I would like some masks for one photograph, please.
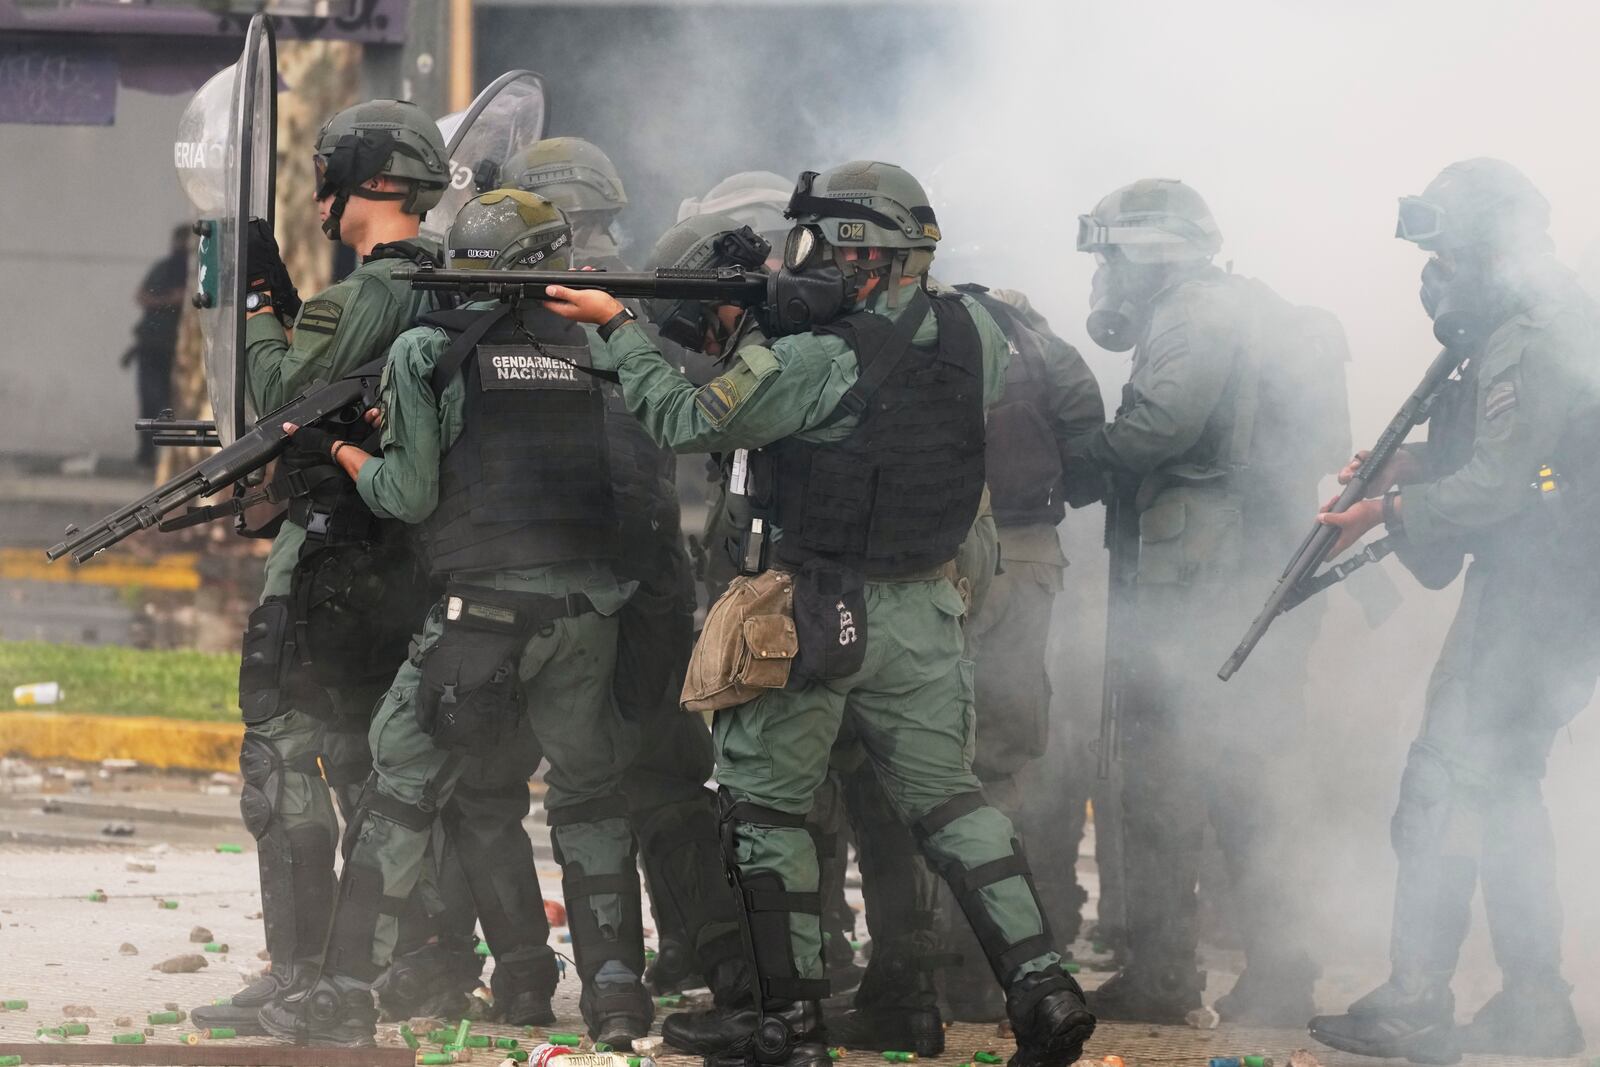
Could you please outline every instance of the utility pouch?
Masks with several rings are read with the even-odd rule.
[[[860,671],[864,663],[867,637],[867,617],[864,591],[865,579],[859,572],[833,561],[812,557],[794,574],[794,618],[798,649],[790,685],[811,681],[827,681],[847,677]]]
[[[286,597],[270,597],[251,612],[243,636],[239,683],[239,703],[243,722],[248,725],[263,723],[279,715],[284,709],[283,681],[285,650],[289,632],[289,606]]]
[[[531,627],[517,602],[529,598],[499,591],[451,585],[447,590],[442,604],[443,630],[437,642],[420,653],[420,676],[414,708],[418,724],[438,748],[486,755],[511,736],[522,707],[522,687],[517,667]]]
[[[747,702],[763,690],[783,688],[789,680],[792,663],[798,651],[794,614],[794,579],[788,572],[768,571],[758,575],[734,577],[723,596],[712,606],[692,655],[680,699],[683,709],[693,712],[715,711]]]

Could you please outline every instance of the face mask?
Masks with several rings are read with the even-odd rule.
[[[1116,352],[1126,351],[1135,346],[1144,308],[1123,295],[1124,287],[1115,268],[1103,262],[1094,273],[1091,289],[1091,311],[1086,322],[1087,331],[1094,342],[1106,350]]]
[[[1447,348],[1458,348],[1472,345],[1482,339],[1488,325],[1488,319],[1484,311],[1491,298],[1489,290],[1478,278],[1479,272],[1467,264],[1453,269],[1445,266],[1437,257],[1430,257],[1422,270],[1419,297],[1425,310],[1433,321],[1435,338]]]

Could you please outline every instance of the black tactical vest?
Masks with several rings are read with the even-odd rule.
[[[896,323],[868,312],[854,314],[817,330],[844,339],[856,354],[860,376],[834,414],[859,413],[857,425],[845,439],[823,445],[788,438],[770,448],[776,467],[776,523],[782,533],[773,547],[777,560],[792,567],[819,556],[845,564],[872,578],[890,578],[927,570],[953,559],[976,517],[984,483],[983,351],[977,328],[957,295],[927,296],[919,291],[903,314],[921,319],[926,301],[939,329],[933,348],[888,346]]]
[[[1046,371],[1044,339],[1024,321],[1014,308],[978,287],[959,286],[989,312],[1006,336],[1011,348],[1003,397],[989,415],[987,429],[987,470],[993,513],[997,525],[1058,524],[1066,514],[1061,492],[1062,459],[1050,422],[1054,387]]]
[[[440,461],[438,505],[419,530],[424,556],[432,575],[511,569],[580,560],[612,560],[617,552],[617,523],[605,430],[605,405],[597,380],[583,369],[591,365],[587,337],[581,328],[537,307],[525,306],[520,313],[531,342],[509,316],[480,342],[460,366],[465,386],[464,428]],[[454,339],[487,311],[459,310],[424,317],[423,324],[440,326]]]

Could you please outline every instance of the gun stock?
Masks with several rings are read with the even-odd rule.
[[[1433,401],[1450,376],[1462,364],[1462,357],[1445,348],[1435,357],[1420,382],[1385,428],[1365,460],[1329,510],[1333,513],[1342,513],[1367,496],[1372,480],[1387,467],[1407,437],[1426,416]],[[1303,601],[1302,584],[1313,578],[1330,553],[1339,533],[1337,527],[1315,522],[1237,646],[1217,674],[1225,682],[1238,671],[1278,615]]]
[[[329,421],[359,419],[374,399],[384,359],[378,359],[331,383],[316,388],[262,418],[245,435],[146,494],[80,531],[69,527],[68,538],[48,549],[45,556],[52,562],[68,554],[80,564],[135,533],[159,524],[169,515],[189,503],[226,488],[267,465],[289,447],[289,438],[282,428],[285,422],[301,426],[315,425]]]

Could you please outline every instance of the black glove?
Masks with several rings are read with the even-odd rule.
[[[301,450],[312,452],[331,458],[333,447],[344,438],[317,426],[304,426],[295,431],[291,438],[295,447]]]
[[[264,219],[252,218],[248,222],[246,268],[247,288],[253,291],[267,291],[271,293],[274,309],[282,322],[292,323],[299,314],[302,302],[285,266],[271,226]]]

